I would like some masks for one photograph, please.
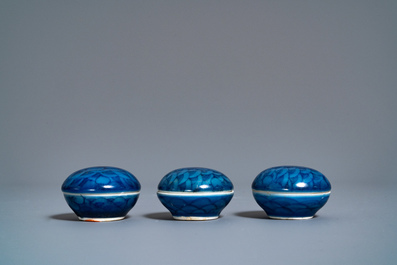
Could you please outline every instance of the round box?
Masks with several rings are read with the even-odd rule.
[[[331,192],[331,185],[327,178],[321,173],[316,170],[304,167],[292,166],[280,166],[267,169],[261,172],[255,179],[252,184],[253,195],[256,201],[265,211],[270,218],[277,219],[309,219],[313,217],[319,209],[323,207],[328,200]]]
[[[234,192],[232,182],[223,174],[215,170],[204,168],[183,168],[175,170],[169,173],[159,182],[157,195],[160,201],[171,213],[174,219],[181,220],[210,220],[217,219],[222,211],[232,199]]]
[[[138,199],[141,187],[139,182],[134,175],[123,169],[112,167],[90,167],[75,172],[68,177],[64,182],[62,186],[62,191],[67,202],[70,207],[76,214],[80,220],[96,222],[107,221],[113,221],[123,219],[136,203]]]

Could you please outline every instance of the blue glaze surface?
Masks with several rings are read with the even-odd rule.
[[[103,195],[93,196],[77,195],[63,194],[68,204],[78,217],[93,218],[104,218],[121,217],[126,216],[129,211],[136,203],[140,194],[127,195],[109,196],[101,196]]]
[[[165,176],[160,182],[157,189],[164,191],[186,192],[203,192],[220,191],[224,191],[233,190],[233,185],[231,181],[222,173],[212,169],[195,167],[188,168],[183,168],[172,171]]]
[[[267,169],[263,171],[257,176],[252,184],[252,188],[256,190],[270,191],[287,192],[323,192],[331,190],[331,185],[327,178],[323,174],[316,170],[310,168],[295,166],[280,166]]]
[[[106,193],[123,192],[140,191],[141,187],[139,181],[129,172],[125,170],[119,168],[113,167],[90,167],[75,172],[68,177],[64,182],[62,186],[62,191],[72,193]]]
[[[158,197],[163,205],[169,210],[174,217],[218,217],[223,209],[226,207],[233,197],[233,193],[221,195],[197,196],[182,196],[166,195],[158,193]]]
[[[266,212],[269,217],[274,218],[309,218],[315,215],[318,210],[323,207],[328,200],[330,194],[325,194],[314,196],[289,196],[267,195],[262,194],[254,192],[254,197],[257,202],[262,209]]]

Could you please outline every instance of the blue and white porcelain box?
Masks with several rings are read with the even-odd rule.
[[[96,222],[107,221],[114,221],[123,219],[136,203],[138,199],[141,187],[139,182],[136,177],[129,172],[120,168],[104,167],[92,167],[79,170],[70,175],[64,182],[62,186],[62,191],[67,202],[70,207],[76,214],[80,220]]]
[[[157,194],[160,201],[171,213],[174,219],[181,220],[210,220],[217,219],[222,211],[232,199],[234,192],[232,182],[223,174],[213,169],[192,167],[190,168],[183,168],[172,171],[162,178],[158,186],[158,190]]]
[[[316,170],[304,167],[294,166],[280,166],[267,169],[261,172],[255,179],[252,184],[253,195],[256,201],[259,205],[267,214],[269,218],[276,219],[309,219],[313,217],[319,209],[323,207],[329,198],[331,190],[331,184],[323,174]]]

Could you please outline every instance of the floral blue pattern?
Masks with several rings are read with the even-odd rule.
[[[175,217],[181,217],[185,216],[196,217],[215,217],[219,216],[221,212],[228,204],[231,200],[233,196],[232,192],[231,194],[208,196],[176,196],[161,194],[157,194],[161,202],[171,213]]]
[[[327,178],[323,174],[316,170],[310,168],[295,166],[280,166],[267,169],[261,172],[254,180],[252,184],[253,195],[256,201],[259,205],[267,214],[270,218],[283,219],[305,219],[312,218],[320,208],[322,208],[328,200],[330,195],[331,185]]]
[[[222,173],[212,169],[195,167],[189,168],[183,168],[172,171],[165,176],[160,182],[157,189],[164,191],[175,191],[180,192],[182,191],[193,192],[224,191],[233,190],[233,185],[231,181]]]
[[[77,216],[81,217],[90,218],[105,218],[124,217],[136,203],[140,194],[127,195],[113,196],[91,196],[79,195],[63,194],[66,200],[71,209],[75,212]]]
[[[190,220],[208,220],[218,218],[220,213],[232,199],[234,191],[232,182],[223,174],[215,170],[205,168],[191,167],[189,168],[183,168],[172,171],[163,177],[158,186],[158,197],[160,201],[171,213],[175,219]]]
[[[319,209],[323,207],[328,200],[330,195],[328,194],[322,194],[315,196],[285,196],[267,195],[258,193],[254,193],[255,199],[261,208],[264,209],[268,216],[272,218],[309,218],[314,216]]]
[[[304,167],[292,166],[281,166],[267,169],[263,171],[257,176],[252,185],[252,188],[256,190],[277,191],[305,192],[316,191],[314,192],[325,191],[331,191],[331,185],[327,178],[323,174],[316,170]]]
[[[112,221],[112,219],[123,219],[136,203],[138,199],[141,186],[138,180],[129,172],[120,168],[110,167],[90,167],[74,172],[63,182],[62,189],[65,199],[69,206],[81,220],[100,221]]]
[[[62,186],[62,191],[72,193],[100,193],[119,192],[136,191],[140,191],[141,187],[140,184],[133,174],[127,171],[119,168],[113,167],[90,167],[75,172],[68,177],[64,182]]]

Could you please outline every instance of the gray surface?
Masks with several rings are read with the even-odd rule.
[[[66,204],[58,188],[52,186],[6,190],[2,192],[0,228],[2,264],[117,264],[122,263],[145,264],[245,264],[269,263],[277,264],[394,264],[397,258],[396,245],[397,232],[395,228],[397,193],[394,188],[378,186],[367,188],[358,186],[350,187],[335,187],[329,201],[314,219],[302,221],[284,221],[267,219],[264,213],[254,201],[249,189],[239,185],[234,198],[218,220],[210,221],[174,221],[155,196],[154,190],[144,189],[138,202],[126,220],[106,223],[92,223],[79,221]]]
[[[0,1],[0,228],[0,256],[5,264],[68,264],[73,261],[107,263],[136,261],[140,264],[157,262],[196,263],[203,257],[213,263],[273,262],[281,264],[291,261],[315,265],[320,259],[322,264],[391,264],[395,258],[396,230],[392,223],[396,216],[394,208],[396,180],[394,169],[397,159],[397,105],[397,51],[397,1],[325,1],[133,1],[129,2],[89,1],[74,3],[51,1],[7,1]],[[110,165],[127,169],[137,176],[143,187],[142,196],[126,221],[105,224],[75,222],[60,192],[60,185],[68,175],[78,169],[95,165]],[[265,168],[286,164],[308,166],[323,172],[334,186],[330,201],[314,220],[303,222],[271,221],[263,218],[249,191],[249,186],[256,175]],[[235,184],[236,195],[220,220],[209,222],[171,222],[154,194],[160,178],[173,169],[187,166],[200,166],[214,168],[226,174]]]

